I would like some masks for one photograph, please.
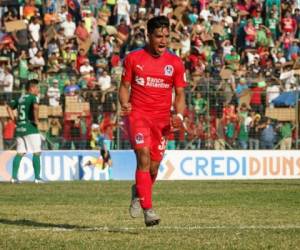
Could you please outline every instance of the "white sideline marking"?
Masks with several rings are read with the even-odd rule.
[[[113,227],[105,227],[107,226],[101,227],[74,228],[52,227],[48,228],[44,227],[36,227],[28,229],[24,229],[24,227],[20,228],[15,228],[12,230],[19,231],[23,231],[27,232],[34,231],[44,231],[63,232],[82,231],[91,232],[95,231],[106,232],[119,232],[151,230],[166,231],[186,231],[209,230],[224,230],[228,229],[237,230],[255,230],[259,229],[266,230],[287,230],[300,229],[300,225],[281,225],[275,226],[269,225],[271,226],[263,225],[239,225],[237,226],[165,226],[143,227],[119,227],[121,228]]]

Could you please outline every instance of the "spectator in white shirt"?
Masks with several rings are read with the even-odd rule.
[[[53,80],[53,86],[48,88],[47,95],[49,99],[49,105],[53,107],[55,107],[59,106],[60,98],[60,92],[58,86],[58,80],[54,79],[56,80]]]
[[[62,23],[66,21],[67,20],[68,12],[68,11],[65,5],[60,7],[62,8],[61,9],[58,15],[60,20],[61,20]]]
[[[43,56],[43,51],[41,50],[39,50],[35,56],[31,59],[30,60],[30,68],[34,70],[37,70],[38,76],[39,74],[39,78],[41,81],[42,77],[42,74],[43,68],[45,65],[45,60]]]
[[[69,13],[67,16],[67,20],[62,23],[61,26],[64,30],[64,34],[66,37],[67,38],[71,38],[75,36],[76,25],[74,21],[73,23],[72,17]]]
[[[39,43],[40,39],[40,28],[39,19],[37,17],[33,17],[32,20],[32,22],[30,23],[28,28],[32,39],[34,42]]]
[[[45,61],[43,55],[43,51],[41,50],[39,50],[35,56],[30,60],[30,64],[35,67],[41,68],[42,67],[45,65]]]
[[[107,70],[105,68],[102,73],[98,79],[97,84],[101,90],[102,93],[101,98],[101,103],[104,103],[106,98],[106,95],[111,92],[115,90],[115,86],[113,86],[111,82],[111,78],[108,74]]]
[[[2,92],[4,96],[2,96],[2,100],[4,99],[6,103],[9,103],[11,101],[12,97],[13,88],[14,80],[13,76],[11,72],[11,67],[8,65],[4,67],[4,71],[2,76],[0,80],[0,84],[1,86],[0,88],[4,91],[0,91]]]
[[[80,67],[80,71],[79,69],[81,75],[83,76],[81,77],[88,78],[89,78],[92,72],[93,74],[94,70],[94,69],[90,64],[88,59],[85,59],[84,64]]]
[[[122,18],[123,19],[125,20],[127,25],[130,25],[130,5],[128,1],[129,0],[117,0],[116,8],[117,16],[117,25],[119,25]]]
[[[200,13],[200,17],[204,19],[206,22],[208,20],[208,16],[211,16],[211,14],[209,10],[204,8],[205,9],[202,9]]]
[[[271,102],[279,96],[281,92],[281,88],[280,84],[279,84],[275,82],[275,83],[270,84],[266,89],[266,93],[267,105],[270,107],[274,107],[274,104]]]
[[[186,29],[183,33],[182,38],[180,42],[182,46],[181,53],[181,55],[186,55],[190,52],[191,48],[191,40],[189,32]]]
[[[29,50],[29,55],[30,59],[34,58],[36,55],[39,49],[38,50],[37,44],[36,42],[32,42],[30,47]]]
[[[108,74],[107,70],[103,70],[103,71],[99,78],[98,79],[97,85],[99,86],[102,92],[106,92],[110,91],[113,87],[111,82],[111,78]]]
[[[224,9],[222,15],[221,20],[224,20],[225,21],[225,25],[231,27],[232,27],[233,23],[233,20],[231,16],[229,14],[228,16],[228,12],[227,9]]]

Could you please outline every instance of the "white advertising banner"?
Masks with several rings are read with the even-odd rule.
[[[300,178],[300,156],[299,151],[295,150],[286,151],[274,150],[245,151],[239,150],[213,151],[196,150],[191,151],[166,151],[165,156],[162,162],[158,176],[158,179],[163,180],[222,180],[265,179],[296,179]]]

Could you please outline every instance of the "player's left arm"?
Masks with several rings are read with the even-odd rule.
[[[35,125],[38,125],[39,109],[39,107],[38,103],[34,103],[33,106],[34,120]]]
[[[179,128],[182,126],[184,118],[183,116],[185,108],[185,96],[184,87],[176,87],[175,90],[175,95],[174,106],[176,113],[172,118],[172,126],[175,128]]]
[[[185,108],[185,96],[184,87],[176,87],[175,90],[175,95],[174,106],[177,114],[179,115],[179,114],[183,116],[183,115]]]
[[[185,93],[184,88],[185,88],[187,84],[186,85],[185,69],[183,64],[181,60],[177,60],[174,66],[175,66],[174,82],[175,92],[174,106],[176,113],[177,114],[172,117],[172,126],[175,128],[180,128],[183,123],[184,118],[183,116],[185,108]]]

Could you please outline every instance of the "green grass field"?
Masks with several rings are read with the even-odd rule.
[[[102,182],[57,182],[37,185],[29,183],[14,185],[7,183],[0,183],[0,249],[300,249],[300,180],[272,181],[171,181],[157,182],[154,191],[154,205],[162,220],[159,226],[152,228],[145,228],[143,218],[133,219],[129,217],[128,210],[131,182],[120,181]]]

